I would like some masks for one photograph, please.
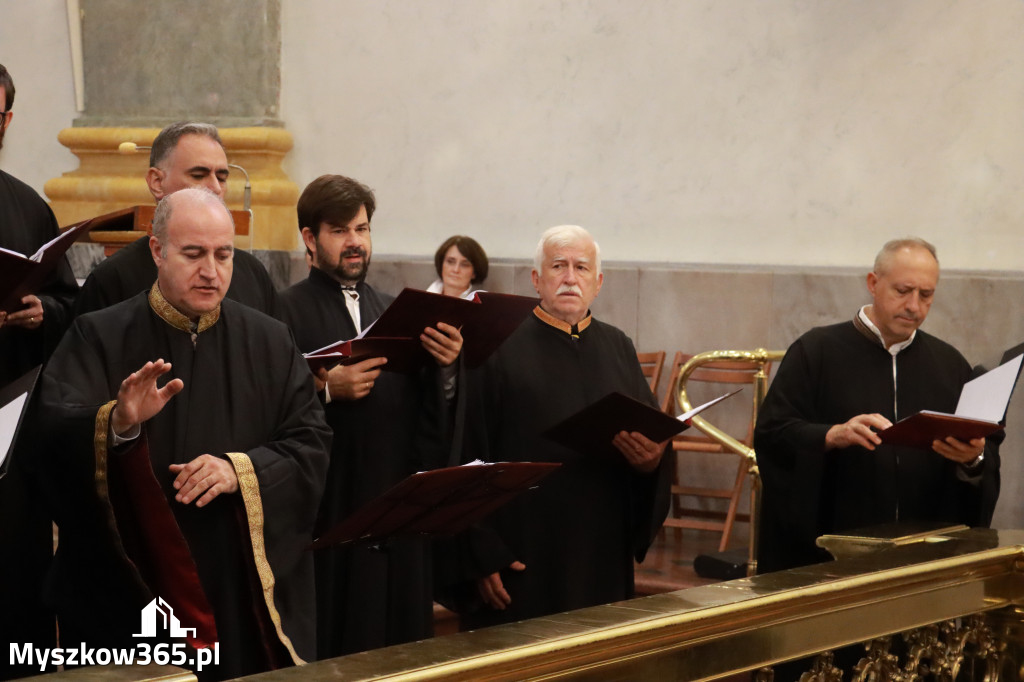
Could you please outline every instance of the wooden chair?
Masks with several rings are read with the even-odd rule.
[[[659,384],[663,366],[666,355],[666,351],[656,351],[654,352],[638,352],[637,357],[644,375],[648,380],[652,393],[657,397]]]
[[[759,394],[770,371],[771,361],[739,359],[764,353],[775,359],[781,355],[775,352],[712,351],[695,356],[677,352],[673,361],[668,388],[661,409],[673,416],[691,408],[685,391],[694,382],[707,382],[719,385],[714,392],[723,393],[745,383],[752,388],[723,403],[723,408],[736,401],[747,400],[751,406],[750,417],[745,433],[741,436],[729,436],[700,417],[694,417],[692,428],[672,440],[672,447],[676,456],[671,491],[671,510],[664,527],[685,528],[721,533],[719,551],[726,551],[736,520],[750,522],[749,515],[737,513],[747,474],[753,464],[752,440],[757,406],[763,396]],[[738,455],[738,461],[732,486],[719,488],[684,485],[687,470],[679,458],[686,452]],[[722,500],[728,502],[725,511],[686,508],[680,498],[687,498]],[[761,380],[760,388],[755,384],[759,376]],[[680,404],[681,396],[687,404]]]

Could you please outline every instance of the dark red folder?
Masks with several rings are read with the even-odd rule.
[[[887,429],[877,432],[883,443],[931,450],[933,441],[952,436],[964,442],[977,438],[986,437],[1004,427],[998,423],[982,420],[960,417],[950,414],[927,411],[923,411],[899,421]]]
[[[483,305],[474,317],[467,321],[462,330],[465,360],[469,367],[476,367],[482,364],[502,343],[533,311],[539,303],[539,299],[515,295],[481,291],[475,294],[476,299]]]
[[[613,438],[621,431],[638,432],[654,442],[664,441],[682,432],[690,426],[690,418],[743,389],[738,389],[701,405],[678,417],[671,417],[658,409],[617,392],[612,392],[544,432],[545,437],[569,448],[585,454],[596,453],[621,456],[612,443]]]
[[[5,249],[0,249],[0,310],[14,312],[24,307],[21,300],[24,296],[37,293],[47,276],[57,267],[72,244],[92,227],[92,220],[86,220],[67,229],[42,247],[31,256],[27,256]]]
[[[469,367],[478,367],[516,329],[538,304],[538,299],[490,292],[477,292],[470,301],[406,287],[374,323],[359,337],[307,353],[306,358],[314,372],[321,366],[332,367],[340,362],[347,364],[371,357],[388,357],[388,362],[382,369],[389,371],[410,372],[431,361],[431,356],[421,347],[420,336],[426,327],[436,327],[440,321],[460,329],[463,337],[463,354]]]
[[[303,355],[314,374],[322,367],[329,370],[339,364],[351,365],[373,357],[385,357],[388,361],[383,369],[400,372],[411,372],[423,366],[431,357],[418,338],[367,337],[338,343]]]
[[[556,463],[510,462],[488,463],[475,462],[471,464],[416,473],[363,506],[351,515],[322,534],[310,547],[316,549],[356,542],[374,543],[393,536],[418,534],[451,535],[460,532],[536,484],[560,465]]]

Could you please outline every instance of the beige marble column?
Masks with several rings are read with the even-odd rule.
[[[58,140],[79,158],[79,167],[47,182],[44,188],[60,225],[66,225],[91,217],[138,204],[150,204],[153,200],[144,181],[148,166],[148,149],[126,155],[118,152],[121,142],[132,142],[139,146],[150,146],[159,128],[73,127],[61,131]],[[251,242],[239,243],[239,247],[260,250],[290,251],[296,248],[298,231],[295,207],[299,190],[281,169],[281,161],[293,144],[291,135],[285,129],[266,127],[220,128],[229,162],[243,167],[249,174],[252,189],[251,198],[253,221],[250,233]],[[242,209],[245,177],[236,169],[232,169],[225,201],[231,209]]]
[[[122,141],[148,147],[161,128],[174,121],[191,120],[217,124],[230,162],[244,168],[251,178],[253,219],[250,239],[243,246],[256,250],[291,251],[298,247],[295,206],[299,191],[280,165],[294,142],[279,117],[280,79],[280,0],[177,0],[173,3],[125,3],[121,0],[80,0],[86,110],[57,139],[79,158],[79,167],[47,182],[44,188],[61,226],[132,205],[153,203],[143,178],[148,167],[148,151],[125,155],[117,150]],[[243,208],[244,173],[232,168],[226,200],[231,209]]]

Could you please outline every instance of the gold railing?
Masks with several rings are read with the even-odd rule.
[[[694,371],[710,363],[723,362],[739,362],[755,364],[759,366],[753,377],[753,403],[749,425],[751,434],[767,390],[768,376],[765,367],[784,358],[785,351],[772,351],[760,348],[753,351],[724,350],[708,351],[695,355],[681,367],[673,385],[677,393],[679,406],[684,413],[693,408],[686,389],[687,381]],[[714,425],[698,414],[691,421],[692,425],[729,451],[741,457],[746,464],[750,485],[750,527],[748,553],[747,576],[756,574],[756,560],[758,544],[757,517],[760,507],[761,483],[754,449]]]
[[[856,680],[986,680],[992,682],[1020,680],[1024,662],[1024,531],[947,529],[905,538],[891,538],[870,548],[858,537],[853,550],[834,562],[668,593],[333,659],[250,677],[265,682],[294,682],[309,680],[520,680],[583,679],[606,680],[719,680],[746,673],[750,680],[789,682],[806,670],[805,682],[831,682],[839,679],[832,654],[854,644],[856,657],[846,671]]]
[[[603,680],[715,680],[749,671],[752,680],[772,680],[772,666],[784,661],[818,656],[806,663],[810,681],[837,679],[828,662],[830,651],[863,643],[854,675],[864,680],[959,679],[1018,680],[1024,641],[1024,575],[1024,531],[952,530],[825,564],[669,593],[339,658],[257,676],[251,679],[286,682],[309,679],[456,680],[598,679]],[[907,632],[906,654],[898,654],[894,642],[902,639]]]

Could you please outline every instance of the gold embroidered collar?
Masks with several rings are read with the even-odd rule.
[[[564,321],[553,316],[544,310],[539,305],[534,308],[534,314],[538,319],[547,324],[566,333],[575,338],[591,324],[592,317],[588,310],[587,316],[576,325],[571,325]]]
[[[155,282],[150,291],[148,297],[150,306],[158,316],[173,327],[187,333],[192,333],[193,329],[191,320],[175,308],[165,299],[160,290],[158,282]],[[201,333],[214,325],[219,319],[221,308],[220,303],[213,311],[201,315],[195,333]]]

